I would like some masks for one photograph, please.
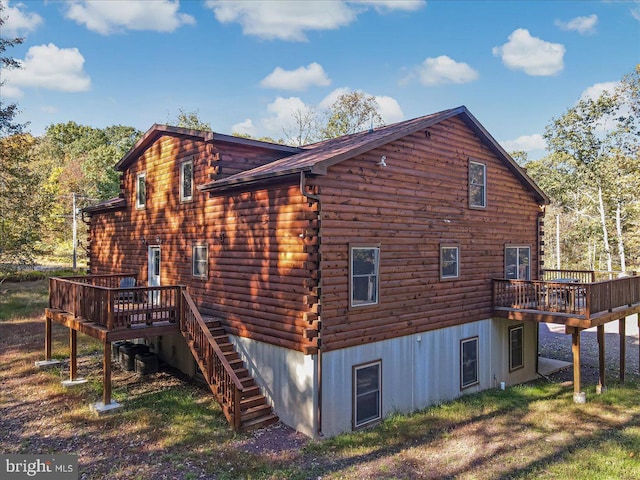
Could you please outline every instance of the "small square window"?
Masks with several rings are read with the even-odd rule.
[[[460,371],[461,378],[461,389],[463,389],[479,383],[478,376],[478,337],[475,337],[467,339],[461,340],[461,366],[460,364],[461,372]]]
[[[374,362],[354,367],[353,374],[353,427],[358,428],[366,425],[381,419],[381,361]]]
[[[180,169],[180,199],[184,202],[193,200],[193,160],[181,162]]]
[[[519,369],[524,367],[523,340],[523,326],[521,325],[509,327],[509,370],[511,371]]]
[[[470,161],[469,164],[469,206],[475,208],[486,208],[486,165],[478,162]]]
[[[208,274],[208,246],[204,245],[194,245],[192,251],[192,272],[193,276],[203,278],[207,278]]]
[[[440,250],[440,276],[442,280],[455,279],[459,277],[459,247],[456,245],[441,245]]]
[[[139,173],[136,178],[136,208],[144,208],[146,204],[146,173]]]
[[[505,246],[505,279],[526,280],[530,280],[530,247],[526,246]]]
[[[351,247],[350,253],[350,274],[351,306],[373,305],[378,303],[379,253],[379,247]]]

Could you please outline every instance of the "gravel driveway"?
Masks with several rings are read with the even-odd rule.
[[[545,357],[572,362],[571,335],[565,334],[565,328],[561,325],[541,323],[539,330],[539,354]],[[595,327],[581,332],[581,371],[584,385],[597,384],[598,376],[598,351],[597,332]],[[639,340],[637,314],[626,319],[626,360],[625,379],[640,381]],[[616,320],[605,325],[605,360],[607,380],[608,383],[619,378],[619,348],[620,344],[618,330],[619,324]],[[572,380],[572,368],[551,375],[553,379]]]

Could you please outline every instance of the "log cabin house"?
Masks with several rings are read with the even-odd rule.
[[[46,314],[49,359],[51,321],[69,326],[72,346],[71,379],[75,378],[75,331],[103,339],[105,383],[102,407],[110,406],[111,341],[142,338],[162,358],[190,375],[201,374],[219,400],[227,417],[236,430],[265,425],[278,419],[311,437],[328,436],[372,425],[391,412],[410,411],[482,389],[525,382],[537,377],[537,321],[564,323],[575,332],[587,327],[583,312],[550,311],[551,290],[542,280],[542,234],[545,206],[550,200],[464,106],[299,148],[155,124],[115,166],[122,174],[120,197],[85,209],[89,224],[90,275],[71,279],[51,279],[51,299]],[[634,282],[624,300],[627,314],[640,300],[640,284]],[[136,286],[121,287],[122,278],[136,278]],[[570,285],[584,299],[585,283]],[[535,303],[546,294],[547,304]]]

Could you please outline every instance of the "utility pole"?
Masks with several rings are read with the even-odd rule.
[[[561,265],[560,246],[560,217],[558,213],[556,216],[556,257],[557,255],[556,262],[556,270],[560,270]]]
[[[72,192],[72,205],[73,211],[72,209],[73,241],[73,261],[72,266],[74,270],[77,268],[77,234],[76,201],[76,192]]]

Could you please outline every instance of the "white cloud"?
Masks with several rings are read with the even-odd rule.
[[[334,30],[349,25],[356,19],[358,15],[372,7],[379,12],[388,12],[396,10],[407,11],[414,11],[424,6],[426,2],[419,0],[344,1],[340,0],[321,0],[286,2],[273,2],[249,0],[207,0],[205,5],[213,11],[217,20],[222,23],[240,23],[244,34],[257,36],[266,39],[278,39],[288,41],[307,41],[306,32],[313,31]]]
[[[446,55],[442,55],[434,58],[426,58],[423,63],[413,69],[409,75],[400,81],[401,84],[407,83],[417,77],[422,85],[429,86],[433,86],[453,83],[458,84],[469,83],[477,79],[479,76],[478,72],[466,63],[462,62],[457,62]]]
[[[640,21],[640,7],[636,8],[631,8],[630,11],[633,17],[634,18],[639,21]]]
[[[586,99],[596,100],[606,91],[612,94],[621,82],[616,81],[612,81],[608,82],[597,83],[585,89],[582,93],[580,97],[581,100],[588,100]]]
[[[339,97],[352,91],[347,87],[340,87],[335,89],[328,94],[324,98],[318,105],[320,110],[326,110],[337,101]]]
[[[91,81],[83,68],[85,59],[77,48],[58,48],[55,44],[51,44],[30,47],[24,60],[20,62],[22,68],[8,70],[3,73],[3,79],[7,81],[3,88],[3,94],[9,97],[19,97],[23,95],[22,88],[38,88],[70,92],[76,92],[89,90]]]
[[[250,118],[248,118],[243,121],[233,125],[231,129],[232,133],[247,134],[252,136],[256,136],[256,128]]]
[[[36,13],[30,13],[22,11],[21,9],[26,9],[25,5],[21,3],[14,4],[16,5],[11,7],[9,0],[2,0],[0,2],[4,7],[3,16],[6,18],[2,28],[2,37],[19,37],[35,30],[43,21],[42,17]]]
[[[165,0],[129,0],[125,2],[106,0],[69,0],[66,14],[66,18],[73,20],[79,24],[83,24],[90,30],[105,35],[130,30],[149,30],[161,32],[171,32],[186,24],[196,24],[193,16],[178,12],[180,6],[179,1]]]
[[[588,16],[582,16],[576,17],[567,22],[564,22],[560,20],[555,20],[555,25],[561,29],[567,31],[576,31],[582,35],[589,35],[595,33],[596,29],[596,25],[598,21],[598,18],[596,14],[593,14]]]
[[[45,105],[40,108],[40,109],[42,112],[50,114],[56,113],[58,112],[58,108],[54,106],[49,105]]]
[[[562,44],[551,43],[531,36],[528,30],[524,29],[517,29],[508,37],[509,41],[503,45],[498,47],[494,47],[492,51],[495,56],[501,57],[503,64],[509,68],[515,70],[522,70],[527,74],[533,76],[547,76],[556,74],[563,69],[563,58],[566,50]]]
[[[376,104],[377,102],[379,108],[378,110],[385,124],[390,124],[398,122],[404,120],[404,114],[398,102],[394,98],[387,96],[375,96]]]
[[[260,83],[261,87],[285,90],[294,90],[298,91],[305,90],[311,86],[328,86],[332,82],[320,64],[313,62],[306,67],[302,66],[294,70],[285,70],[280,67],[276,67],[273,72],[263,79]]]
[[[530,152],[536,150],[542,150],[546,149],[546,142],[541,134],[534,134],[532,135],[524,135],[512,140],[501,142],[501,144],[507,152],[520,151]]]

